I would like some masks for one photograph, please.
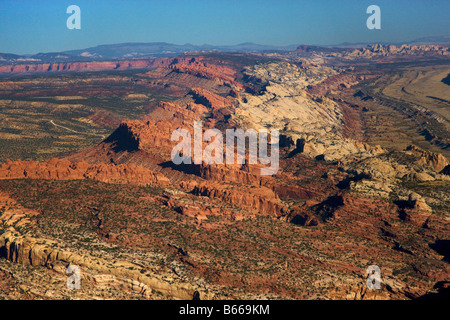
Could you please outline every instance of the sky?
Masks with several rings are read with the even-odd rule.
[[[54,52],[91,47],[103,44],[130,42],[165,42],[177,44],[189,43],[194,44],[230,45],[248,42],[271,45],[290,45],[294,44],[327,45],[339,44],[345,42],[357,43],[394,42],[406,42],[422,37],[431,36],[450,35],[450,0],[312,0],[308,1],[296,0],[115,0],[0,0],[0,52],[20,54],[35,54],[41,52]],[[369,30],[366,25],[366,21],[370,15],[365,12],[369,5],[378,5],[381,10],[381,30]],[[69,30],[65,24],[70,15],[65,12],[70,5],[78,5],[81,10],[81,30]]]

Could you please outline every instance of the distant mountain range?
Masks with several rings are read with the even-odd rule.
[[[180,45],[161,42],[154,42],[152,43],[126,43],[101,45],[84,49],[63,51],[63,52],[40,53],[33,55],[19,55],[7,53],[0,53],[0,64],[46,62],[70,62],[100,60],[125,59],[147,58],[179,55],[187,52],[210,51],[233,52],[264,52],[293,51],[297,49],[298,45],[278,46],[257,44],[248,42],[235,45],[196,45],[188,44]],[[432,37],[423,37],[404,44],[450,44],[450,36],[436,36]],[[371,43],[341,43],[341,44],[326,46],[303,46],[311,48],[339,48],[362,47],[369,45]],[[399,43],[380,43],[383,44],[401,44]]]
[[[423,37],[407,42],[378,42],[379,44],[388,45],[400,45],[404,44],[415,45],[427,44],[446,45],[450,45],[450,35],[448,36],[435,36]],[[351,47],[365,47],[374,43],[367,42],[355,43],[347,42],[326,46],[327,47],[338,47],[342,48]]]
[[[0,53],[0,63],[22,62],[31,62],[35,61],[44,62],[84,61],[99,60],[122,59],[145,58],[178,55],[187,52],[210,51],[233,52],[262,52],[267,51],[271,52],[280,51],[292,51],[296,49],[297,45],[282,46],[262,45],[248,42],[235,45],[227,45],[217,46],[205,44],[203,45],[196,45],[188,44],[180,45],[161,42],[153,43],[128,43],[101,45],[94,47],[83,49],[49,53],[40,53],[33,55],[17,55],[4,53]]]
[[[238,51],[243,52],[280,51],[288,51],[295,50],[296,45],[286,46],[277,46],[263,45],[251,43],[244,43],[236,45],[215,46],[206,44],[202,45],[195,45],[189,44],[179,45],[161,42],[162,43],[127,43],[106,45],[102,45],[80,50],[66,51],[62,53],[74,56],[93,57],[97,57],[106,59],[125,58],[130,58],[176,54],[181,54],[185,52],[200,51],[210,51],[215,50],[225,52],[234,52]]]

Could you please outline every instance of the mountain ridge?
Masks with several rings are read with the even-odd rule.
[[[300,45],[272,45],[259,44],[251,42],[245,42],[233,45],[213,45],[209,44],[195,45],[189,43],[181,44],[176,44],[165,42],[126,42],[122,43],[104,44],[86,48],[69,50],[57,52],[40,52],[36,54],[24,54],[4,53],[0,52],[0,64],[5,64],[25,62],[80,62],[96,60],[127,59],[135,59],[174,56],[188,52],[209,51],[234,52],[264,52],[295,51]],[[445,45],[450,44],[450,36],[433,36],[431,37],[422,37],[414,40],[401,43],[387,42],[381,42],[379,43],[385,45],[414,44],[436,44]],[[312,48],[332,49],[355,48],[365,47],[374,43],[359,43],[343,42],[343,43],[331,45],[301,45],[302,46]]]

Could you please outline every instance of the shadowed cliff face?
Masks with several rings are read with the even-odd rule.
[[[110,143],[113,151],[117,153],[121,151],[125,151],[129,152],[138,151],[139,149],[139,142],[136,137],[127,125],[126,123],[121,123],[119,127],[106,139],[105,138],[104,143]]]
[[[450,262],[450,240],[435,240],[437,241],[431,244],[430,243],[430,248],[431,248],[441,255],[443,255],[444,256],[443,260],[449,262]]]
[[[445,78],[441,80],[444,84],[446,84],[450,86],[450,74],[448,74],[446,78],[445,76]]]

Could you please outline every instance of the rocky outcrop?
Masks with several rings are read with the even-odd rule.
[[[254,214],[271,216],[275,217],[279,217],[287,213],[288,210],[286,206],[273,191],[265,187],[249,187],[242,185],[238,188],[232,185],[205,182],[199,183],[193,182],[189,183],[183,182],[181,186],[195,195],[219,199],[225,202],[236,206]]]
[[[186,217],[194,218],[196,222],[200,224],[203,220],[207,220],[209,216],[223,216],[228,218],[234,221],[239,221],[244,219],[244,215],[240,213],[222,208],[209,206],[193,201],[192,204],[176,200],[174,198],[170,198],[167,200],[165,199],[162,201],[165,205]]]
[[[304,206],[300,207],[296,207],[292,209],[287,218],[288,221],[296,225],[307,226],[305,227],[312,226],[317,226],[319,223],[319,219],[315,216],[313,215],[311,211],[310,212],[305,204]]]
[[[418,226],[422,227],[426,227],[426,222],[430,217],[432,213],[432,209],[426,202],[424,198],[418,194],[413,192],[408,195],[407,200],[398,200],[394,202],[398,207],[399,218],[406,222],[412,223]]]
[[[60,242],[40,237],[32,236],[27,233],[23,234],[17,230],[27,230],[29,226],[35,224],[35,217],[40,214],[36,211],[24,208],[4,192],[0,192],[0,229],[0,258],[4,258],[12,262],[34,266],[43,266],[66,277],[66,268],[69,264],[81,267],[81,280],[93,282],[95,286],[122,286],[124,291],[131,290],[136,292],[145,298],[151,297],[153,293],[157,292],[170,299],[192,299],[194,292],[199,290],[204,298],[209,299],[215,297],[213,293],[204,292],[190,283],[184,282],[174,277],[172,273],[155,274],[150,270],[146,270],[127,260],[102,258],[85,253],[79,250],[62,249]]]
[[[175,143],[171,141],[172,132],[180,126],[171,121],[163,120],[158,121],[152,120],[143,121],[137,120],[123,120],[120,125],[104,142],[107,143],[113,143],[113,147],[118,151],[120,150],[135,151],[139,150],[143,151],[152,152],[167,157],[170,153]]]
[[[320,47],[316,46],[300,45],[295,52],[303,57],[313,57],[315,61],[319,57],[324,57],[328,58],[333,57],[338,57],[351,60],[354,59],[364,59],[377,58],[392,57],[401,58],[405,57],[442,56],[450,56],[450,49],[448,45],[436,45],[432,44],[414,45],[410,44],[394,45],[371,44],[364,47],[358,48]]]
[[[207,90],[200,88],[193,88],[190,93],[192,94],[197,103],[205,105],[206,107],[210,109],[217,110],[227,107],[231,107],[231,102],[226,98],[224,98]]]
[[[212,180],[226,182],[230,182],[248,185],[260,186],[265,183],[262,181],[267,181],[269,178],[260,175],[260,165],[246,165],[232,164],[234,165],[226,164],[221,165],[214,164],[210,165],[200,165],[200,176],[207,180]]]
[[[109,61],[87,62],[54,63],[44,63],[24,64],[8,65],[0,66],[0,73],[5,74],[35,73],[54,72],[83,72],[94,71],[117,70],[121,70],[145,68],[151,67],[155,64],[159,64],[157,60],[135,60],[125,61]]]
[[[362,57],[385,56],[398,56],[417,55],[421,56],[426,55],[437,55],[446,56],[450,55],[450,49],[448,46],[432,45],[388,45],[376,44],[374,45],[368,45],[367,47],[355,49],[344,56],[349,57]]]
[[[0,192],[0,224],[8,228],[12,226],[18,227],[22,227],[36,223],[32,218],[39,215],[38,211],[26,208],[25,208],[19,204],[6,193],[1,191]]]
[[[408,201],[411,207],[419,211],[430,213],[432,212],[432,210],[429,205],[428,205],[423,197],[418,194],[414,192],[412,192],[408,197]]]
[[[159,58],[153,59],[105,61],[74,62],[46,63],[30,63],[24,64],[4,65],[0,66],[0,73],[3,74],[39,73],[56,72],[87,72],[96,71],[121,70],[140,69],[160,67],[168,68],[172,65],[179,63],[188,63],[191,59],[189,56],[184,58]]]
[[[443,170],[449,163],[447,159],[441,154],[430,152],[413,145],[409,145],[405,150],[405,153],[415,156],[417,159],[416,163],[424,165],[431,167],[434,171],[439,172]]]
[[[176,72],[185,73],[193,75],[197,77],[204,78],[216,81],[219,85],[227,84],[231,84],[238,87],[242,87],[242,85],[235,81],[236,70],[230,67],[213,64],[204,61],[203,57],[194,57],[186,61],[187,60],[182,61],[178,59],[174,61],[175,63],[171,64],[170,68]]]
[[[311,157],[329,161],[330,160],[340,160],[344,158],[353,156],[358,157],[369,157],[378,155],[386,152],[386,150],[377,145],[372,145],[354,140],[349,138],[345,139],[335,135],[330,134],[327,138],[323,137],[318,138],[312,137],[307,137],[308,140],[301,138],[300,141],[300,145],[302,145],[302,153]]]
[[[95,282],[105,285],[105,281],[111,283],[118,282],[127,283],[131,290],[139,291],[143,297],[148,297],[154,291],[160,292],[169,299],[183,299],[185,300],[192,299],[194,292],[199,289],[188,283],[184,283],[172,277],[151,274],[151,276],[147,276],[137,269],[135,264],[124,260],[117,260],[113,261],[104,259],[86,254],[81,254],[66,250],[57,248],[58,244],[51,240],[27,236],[19,235],[14,231],[8,231],[0,235],[0,257],[1,257],[13,262],[35,266],[44,266],[57,272],[65,274],[65,267],[60,267],[60,264],[67,265],[73,264],[79,266],[83,272],[84,278],[94,277]],[[207,293],[202,293],[204,297],[211,299],[213,296]]]
[[[336,74],[336,71],[325,68],[318,70],[306,71],[299,67],[285,62],[279,62],[247,68],[244,72],[247,77],[265,85],[258,95],[242,94],[239,104],[232,116],[233,121],[237,123],[242,127],[261,128],[270,128],[282,130],[285,137],[296,144],[296,154],[301,152],[311,157],[319,157],[326,160],[340,160],[350,156],[368,157],[385,152],[380,146],[372,146],[356,140],[346,138],[345,133],[346,116],[341,105],[333,100],[321,94],[327,94],[344,87],[349,87],[360,81],[354,75],[345,73]]]
[[[75,163],[68,160],[63,160],[54,158],[42,163],[35,161],[24,161],[18,160],[13,162],[7,161],[0,166],[0,179],[38,179],[61,180],[90,179],[108,183],[126,183],[142,185],[161,185],[168,184],[169,180],[161,174],[152,171],[134,164],[127,165],[121,164],[117,165],[111,164],[89,164],[83,161]]]

